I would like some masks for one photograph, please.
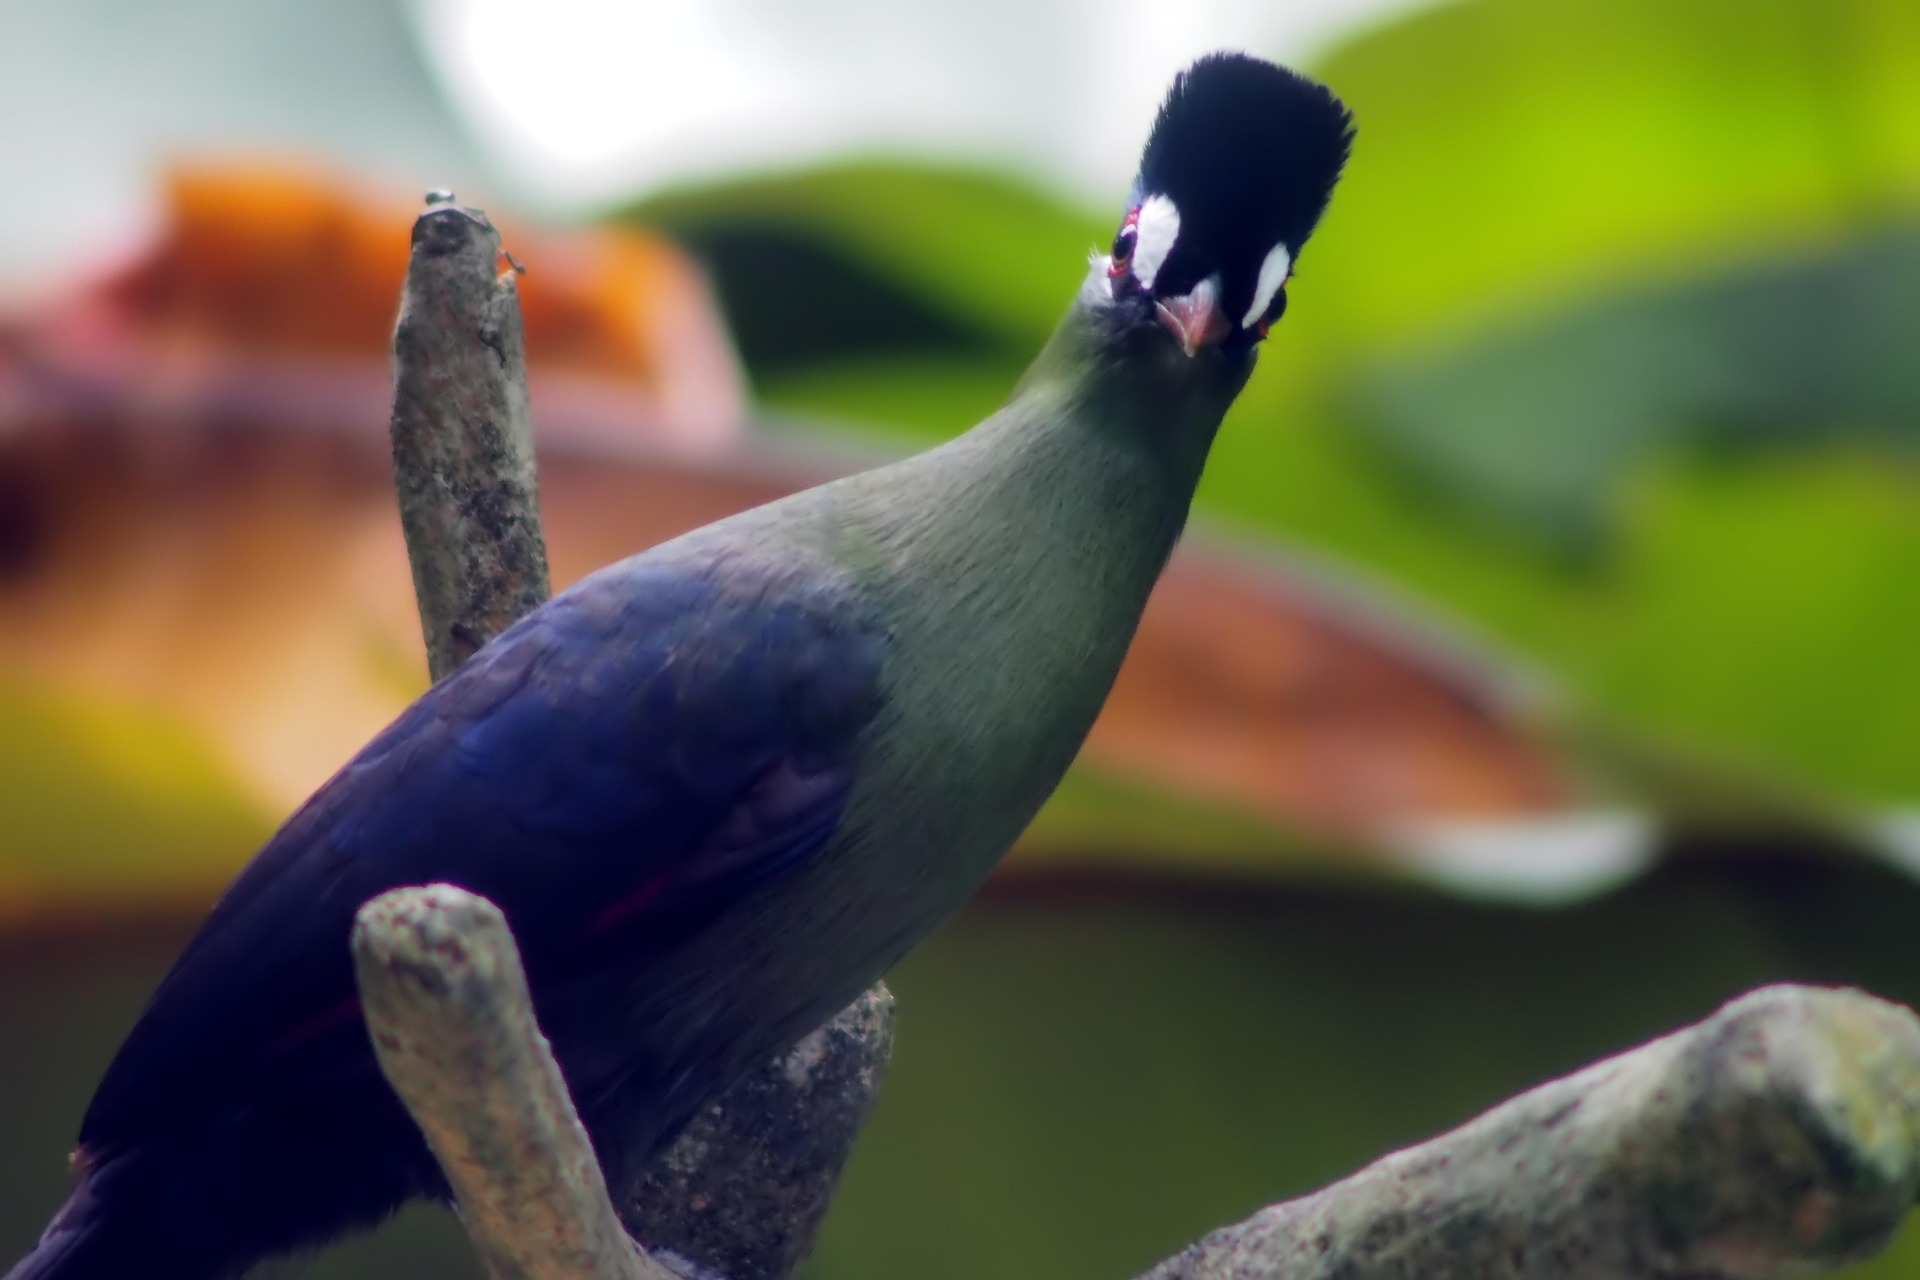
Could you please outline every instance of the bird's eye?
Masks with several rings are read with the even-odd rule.
[[[1110,253],[1111,261],[1109,273],[1112,277],[1122,276],[1129,270],[1137,240],[1137,220],[1138,210],[1130,212],[1115,236]]]
[[[1283,315],[1287,306],[1287,293],[1284,284],[1276,294],[1258,325],[1257,331],[1260,338],[1266,338],[1273,325],[1277,323]]]

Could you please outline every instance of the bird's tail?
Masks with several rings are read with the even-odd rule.
[[[216,1258],[181,1243],[194,1238],[188,1223],[164,1222],[143,1161],[136,1155],[113,1158],[83,1170],[80,1181],[32,1250],[5,1275],[4,1280],[103,1280],[136,1276],[140,1280],[219,1280],[233,1273]]]
[[[6,1274],[5,1280],[81,1280],[88,1277],[103,1277],[118,1271],[132,1275],[126,1249],[116,1247],[98,1220],[76,1222],[66,1221],[64,1212],[44,1233],[33,1249]]]

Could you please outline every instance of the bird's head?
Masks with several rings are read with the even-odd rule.
[[[1350,113],[1330,89],[1278,66],[1243,54],[1221,53],[1203,57],[1175,78],[1145,147],[1127,210],[1107,255],[1097,255],[1095,267],[1106,275],[1098,290],[1116,322],[1128,329],[1163,329],[1189,357],[1209,348],[1247,358],[1285,310],[1288,279],[1346,161],[1353,135]]]

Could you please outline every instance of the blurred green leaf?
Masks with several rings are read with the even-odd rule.
[[[1755,757],[1834,788],[1889,799],[1920,796],[1920,754],[1913,750],[1913,726],[1920,721],[1920,673],[1910,637],[1920,633],[1920,474],[1854,450],[1759,459],[1740,465],[1677,458],[1646,473],[1628,496],[1625,519],[1632,535],[1609,574],[1609,586],[1626,607],[1596,612],[1584,637],[1569,639],[1564,652],[1590,694],[1610,712],[1737,756]]]
[[[1237,423],[1223,435],[1204,490],[1207,508],[1335,550],[1350,563],[1392,578],[1547,665],[1599,719],[1667,736],[1691,750],[1802,778],[1855,798],[1898,800],[1920,795],[1920,758],[1909,745],[1920,706],[1920,667],[1912,662],[1910,641],[1920,618],[1920,473],[1855,447],[1756,456],[1745,461],[1663,455],[1615,495],[1617,537],[1606,555],[1577,573],[1544,560],[1525,542],[1464,524],[1421,504],[1368,457],[1360,443],[1322,416]]]
[[[1454,332],[1464,319],[1630,279],[1680,272],[1920,207],[1920,7],[1898,0],[1476,0],[1427,10],[1346,45],[1315,69],[1353,105],[1360,128],[1355,158],[1300,271],[1325,283],[1315,321],[1348,346]]]
[[[1367,372],[1355,392],[1363,423],[1391,455],[1451,503],[1558,546],[1594,550],[1605,536],[1607,508],[1635,467],[1657,450],[1700,441],[1729,446],[1812,443],[1847,435],[1913,455],[1920,447],[1920,226],[1903,229],[1690,283],[1654,287],[1576,307],[1570,313],[1508,328],[1459,352],[1388,362]]]
[[[778,176],[750,179],[655,197],[632,210],[631,215],[671,232],[697,250],[753,235],[812,242],[824,252],[882,276],[955,324],[1008,341],[1018,362],[1050,333],[1085,269],[1086,253],[1113,233],[1106,220],[1052,201],[1019,182],[980,172],[874,160]],[[737,276],[743,265],[764,272],[781,270],[776,254],[741,265],[721,254],[722,292],[749,286]],[[821,279],[812,298],[816,301],[831,282]]]
[[[939,440],[987,416],[1003,404],[1025,361],[918,353],[837,360],[774,373],[760,380],[757,388],[763,400],[783,410],[826,422],[838,420],[886,429],[922,440]]]

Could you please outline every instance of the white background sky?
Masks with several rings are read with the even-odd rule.
[[[1230,46],[1297,61],[1350,31],[1427,0],[174,0],[0,0],[0,295],[65,280],[76,267],[133,241],[154,220],[163,166],[181,156],[260,154],[311,157],[403,191],[445,185],[481,202],[563,217],[676,182],[875,150],[1011,165],[1058,192],[1106,204],[1121,196],[1153,109],[1174,71],[1200,53]]]
[[[1342,32],[1412,6],[1417,0],[784,0],[415,0],[414,12],[442,82],[508,168],[530,187],[561,202],[595,201],[680,180],[852,151],[887,149],[1011,161],[1056,187],[1111,199],[1129,177],[1145,125],[1173,72],[1200,53],[1230,46],[1292,59],[1309,55]]]

